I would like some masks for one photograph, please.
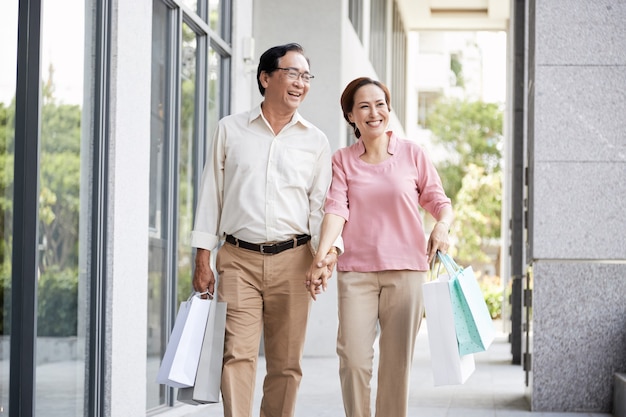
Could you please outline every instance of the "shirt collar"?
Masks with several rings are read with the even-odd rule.
[[[297,110],[296,111],[289,123],[286,127],[294,125],[298,123],[302,124],[305,128],[310,128],[313,126],[310,122],[303,118]],[[249,124],[253,122],[257,119],[265,119],[265,117],[262,113],[260,104],[250,110],[248,122]]]

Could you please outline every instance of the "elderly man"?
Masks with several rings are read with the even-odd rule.
[[[247,112],[225,117],[218,124],[203,175],[191,245],[197,248],[193,285],[196,291],[214,293],[215,278],[210,267],[210,250],[216,250],[216,267],[218,275],[218,300],[228,302],[222,381],[222,393],[226,417],[243,417],[252,415],[257,357],[262,332],[267,367],[260,413],[262,417],[285,417],[294,415],[297,392],[302,375],[301,361],[311,299],[305,285],[305,276],[317,247],[325,197],[331,180],[330,146],[324,133],[303,118],[297,110],[309,91],[312,75],[302,47],[296,43],[269,48],[260,58],[257,73],[258,86],[263,99],[260,105]],[[333,246],[324,260],[330,271],[336,262],[337,253]],[[220,239],[226,240],[219,248]]]

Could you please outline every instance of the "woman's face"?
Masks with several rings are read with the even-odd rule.
[[[383,90],[374,84],[367,84],[357,90],[354,96],[354,104],[352,110],[348,115],[350,122],[355,123],[360,132],[362,137],[369,138],[375,138],[384,134],[388,124],[389,118],[389,108],[385,98],[385,94]]]

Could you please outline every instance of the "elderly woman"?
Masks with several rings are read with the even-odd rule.
[[[376,399],[376,417],[402,417],[407,415],[410,372],[416,338],[423,314],[422,287],[431,261],[438,250],[445,254],[449,246],[448,233],[453,217],[450,199],[445,195],[438,173],[422,148],[415,142],[400,138],[387,129],[390,113],[390,93],[385,85],[373,79],[362,77],[349,82],[342,95],[341,102],[344,117],[353,129],[358,140],[355,144],[337,151],[333,156],[333,180],[327,196],[318,252],[307,274],[307,285],[313,298],[325,287],[329,269],[323,259],[337,237],[342,234],[345,250],[337,262],[339,327],[337,341],[337,350],[340,360],[340,377],[346,417],[370,417],[370,383],[373,371],[374,346],[378,324],[380,328],[379,349],[378,389]],[[427,241],[419,207],[430,213],[437,221]]]

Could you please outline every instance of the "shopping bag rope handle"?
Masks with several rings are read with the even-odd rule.
[[[188,301],[189,301],[195,296],[200,297],[204,295],[208,295],[212,298],[213,297],[213,293],[211,293],[207,290],[203,292],[198,292],[194,290],[191,293],[187,300]]]
[[[430,275],[430,279],[432,280],[437,278],[440,272],[441,265],[443,265],[446,270],[451,278],[457,275],[462,269],[453,259],[449,254],[443,254],[437,249],[436,255],[431,262]],[[436,260],[439,260],[438,267],[434,272]]]
[[[439,257],[440,252],[437,249],[437,255],[432,259],[429,272],[429,281],[432,281],[437,279],[440,273],[440,270],[442,263]],[[435,264],[437,264],[437,268],[435,272],[435,269]]]

